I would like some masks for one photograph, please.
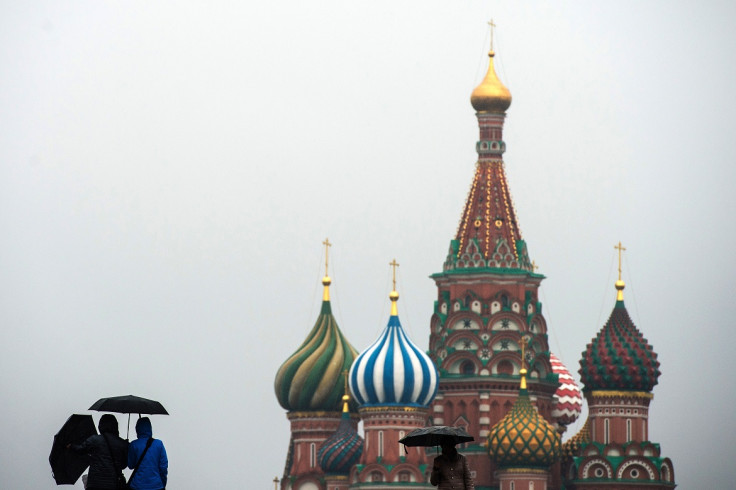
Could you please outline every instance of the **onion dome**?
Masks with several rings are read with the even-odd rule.
[[[591,442],[590,425],[590,419],[588,418],[578,433],[566,441],[562,446],[562,454],[563,458],[568,460],[578,455],[580,448]]]
[[[626,390],[650,392],[657,383],[660,373],[657,355],[642,334],[635,326],[624,305],[623,296],[624,283],[620,278],[615,284],[617,291],[617,301],[607,322],[582,354],[579,371],[585,391],[600,390]]]
[[[566,367],[554,354],[550,353],[550,361],[553,372],[558,375],[559,386],[553,397],[554,403],[551,413],[552,416],[559,425],[566,426],[578,419],[582,411],[582,405],[583,401],[581,392],[576,382]]]
[[[275,391],[279,404],[285,409],[291,411],[338,411],[340,406],[342,391],[345,381],[345,372],[350,366],[357,355],[356,351],[343,336],[331,311],[329,296],[329,287],[331,280],[326,274],[322,281],[324,288],[323,300],[320,314],[312,330],[299,348],[280,367],[275,380]]]
[[[491,49],[488,55],[490,59],[487,73],[483,81],[473,91],[471,95],[471,104],[476,111],[480,113],[493,113],[502,114],[506,112],[510,105],[512,100],[510,92],[501,82],[496,74],[494,66],[494,60],[495,52]]]
[[[349,397],[347,394],[343,396],[343,409],[341,421],[335,433],[328,438],[322,445],[318,453],[318,460],[321,468],[326,474],[339,475],[347,475],[351,467],[358,462],[363,451],[364,441],[358,434],[354,428],[350,416],[348,404]]]
[[[438,387],[438,372],[431,359],[410,340],[401,326],[397,311],[398,294],[394,289],[390,294],[391,304],[391,314],[387,326],[374,344],[360,354],[352,365],[349,377],[350,389],[359,405],[364,406],[389,405],[427,407],[435,397]]]
[[[560,458],[560,439],[559,435],[553,426],[539,414],[529,399],[526,382],[527,369],[520,369],[521,383],[518,397],[514,405],[504,418],[491,428],[489,436],[489,450],[491,458],[500,468],[548,468]]]

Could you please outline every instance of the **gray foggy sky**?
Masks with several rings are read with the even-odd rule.
[[[662,372],[651,408],[650,436],[673,461],[679,488],[729,488],[736,435],[733,342],[727,306],[733,302],[736,127],[733,2],[479,2],[350,2],[329,0],[317,2],[5,2],[0,8],[0,386],[2,394],[0,488],[54,489],[47,459],[53,436],[71,412],[82,413],[100,397],[132,393],[162,401],[172,416],[153,416],[154,435],[165,440],[170,460],[171,489],[233,488],[268,489],[284,469],[290,426],[272,390],[276,371],[308,334],[320,310],[324,237],[330,237],[333,310],[345,336],[361,352],[377,337],[389,317],[390,259],[398,259],[399,315],[412,340],[426,349],[436,289],[428,275],[440,271],[473,175],[477,124],[468,96],[486,71],[489,17],[496,21],[497,72],[513,94],[505,129],[507,175],[530,254],[546,276],[541,293],[552,349],[576,376],[581,352],[609,316],[615,297],[615,242],[624,242],[625,301],[631,316],[658,353]]]

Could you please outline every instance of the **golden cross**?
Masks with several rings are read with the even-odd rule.
[[[393,289],[395,292],[396,288],[396,269],[399,265],[399,263],[397,263],[395,257],[390,264],[389,262],[390,267],[391,265],[393,269],[393,278],[392,280],[393,284]]]
[[[621,280],[622,268],[622,251],[623,251],[627,250],[622,245],[620,241],[619,241],[618,245],[614,246],[615,247],[613,248],[618,250],[618,278],[619,282]]]
[[[538,270],[538,266],[536,264],[534,260],[532,262],[532,270],[533,272],[537,270]]]
[[[325,247],[325,276],[329,275],[328,274],[328,255],[329,247],[333,245],[330,243],[328,238],[326,238],[322,243]]]
[[[493,37],[494,29],[496,26],[492,18],[488,23],[490,27],[490,49],[492,53],[493,51]]]
[[[529,342],[529,340],[526,336],[522,336],[520,340],[521,354],[521,369],[524,369],[524,364],[526,359],[525,356],[525,349],[527,346]]]

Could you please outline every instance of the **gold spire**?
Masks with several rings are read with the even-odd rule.
[[[496,74],[494,66],[493,33],[495,26],[492,19],[489,23],[491,29],[490,42],[490,50],[488,54],[490,58],[488,70],[484,80],[473,91],[471,95],[471,103],[477,112],[503,114],[507,110],[511,103],[511,95],[508,89],[501,82]]]
[[[525,349],[528,342],[528,337],[522,336],[520,340],[521,354],[521,366],[520,373],[521,377],[520,388],[522,390],[526,390],[527,388],[526,378],[527,370],[525,367]]]
[[[393,268],[392,275],[392,280],[393,286],[391,291],[389,297],[392,303],[391,308],[391,316],[398,316],[397,302],[399,298],[399,294],[396,290],[396,269],[399,265],[394,258],[389,264]]]
[[[613,248],[618,250],[618,279],[615,284],[615,288],[617,289],[617,301],[623,301],[623,291],[625,287],[625,283],[622,279],[622,251],[626,251],[626,248],[622,246],[620,240],[618,244]]]
[[[348,371],[346,368],[344,371],[344,394],[342,398],[343,402],[343,406],[342,413],[349,413],[349,403],[350,397],[348,393]]]
[[[328,258],[329,247],[333,245],[330,243],[328,237],[322,243],[325,247],[325,275],[322,280],[322,284],[324,285],[323,297],[323,301],[330,301],[329,292],[329,287],[331,283],[331,279],[328,274]]]

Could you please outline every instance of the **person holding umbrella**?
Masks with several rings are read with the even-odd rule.
[[[68,444],[67,449],[80,454],[88,454],[90,458],[90,466],[86,490],[117,490],[121,482],[125,482],[121,471],[126,465],[128,449],[128,443],[118,436],[118,423],[116,417],[110,414],[103,414],[98,425],[100,434],[92,435],[80,444]]]
[[[457,451],[455,444],[452,440],[448,439],[441,444],[442,451],[441,455],[435,457],[432,470],[430,477],[430,483],[435,486],[438,486],[438,490],[475,490],[474,483],[465,457]]]
[[[147,416],[138,419],[136,426],[137,439],[130,443],[127,458],[127,466],[133,470],[128,484],[132,490],[164,490],[167,484],[168,468],[168,461],[166,451],[162,441],[153,438],[151,422]]]

